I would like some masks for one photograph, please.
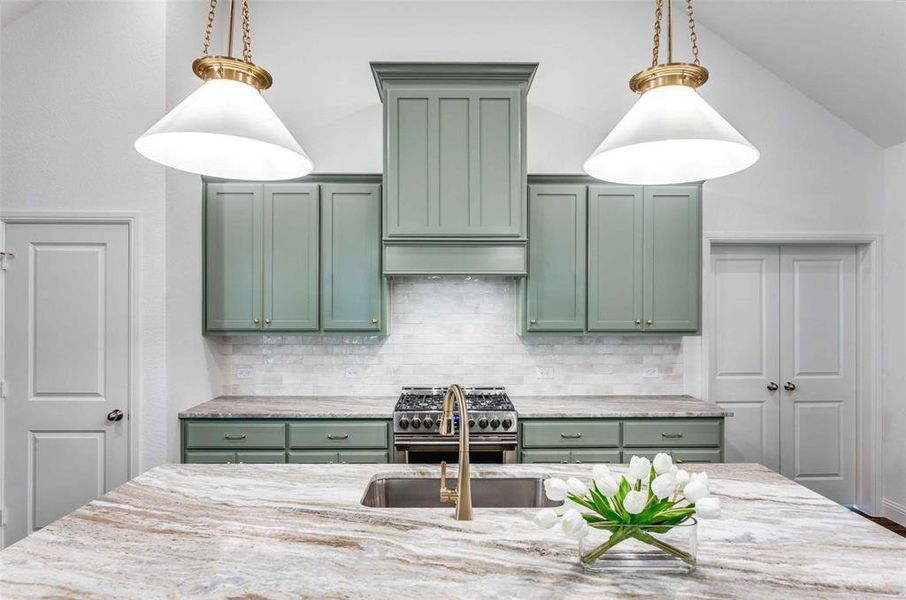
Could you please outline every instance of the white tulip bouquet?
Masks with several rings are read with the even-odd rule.
[[[536,516],[536,523],[543,528],[550,528],[559,523],[564,533],[572,539],[581,540],[588,534],[591,528],[610,531],[609,539],[579,556],[584,564],[591,565],[613,547],[627,539],[634,539],[658,548],[692,565],[696,559],[687,552],[674,546],[653,534],[662,534],[696,516],[700,518],[720,518],[720,500],[710,496],[708,476],[705,472],[691,474],[673,464],[672,458],[664,453],[658,453],[653,461],[633,455],[627,474],[620,475],[618,480],[605,464],[595,466],[590,487],[574,476],[567,479],[551,478],[544,481],[546,496],[553,501],[566,501],[562,507],[542,509]],[[582,508],[593,512],[579,512]]]

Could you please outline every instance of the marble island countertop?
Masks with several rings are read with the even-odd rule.
[[[590,574],[578,567],[576,546],[555,530],[538,530],[532,521],[534,509],[475,509],[475,521],[456,522],[449,507],[434,509],[365,508],[359,503],[370,479],[382,475],[437,477],[437,467],[410,465],[169,465],[153,469],[0,553],[0,597],[187,598],[551,598],[555,597],[810,598],[899,597],[906,595],[906,540],[757,464],[709,465],[712,492],[721,498],[724,518],[699,525],[698,569],[690,575]],[[575,465],[475,465],[472,476],[589,475],[592,467]]]
[[[179,418],[391,418],[397,397],[327,396],[221,396],[180,412]],[[623,418],[646,417],[724,417],[733,413],[717,405],[686,396],[642,396],[516,396],[511,399],[520,418]]]

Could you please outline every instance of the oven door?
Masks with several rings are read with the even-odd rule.
[[[458,463],[459,453],[458,437],[443,438],[439,436],[398,436],[394,437],[394,462],[416,464],[438,464],[443,461],[452,464]],[[469,461],[473,464],[515,464],[517,444],[515,436],[495,436],[486,438],[470,439]]]

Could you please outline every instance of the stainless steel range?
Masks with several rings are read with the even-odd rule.
[[[404,387],[393,412],[394,463],[426,463],[435,464],[443,461],[456,462],[458,454],[458,438],[441,436],[438,429],[446,387]],[[515,463],[517,444],[517,414],[503,387],[464,387],[469,418],[470,463]],[[455,431],[459,429],[458,410],[454,415]]]

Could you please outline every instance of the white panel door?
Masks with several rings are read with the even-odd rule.
[[[710,355],[710,397],[735,414],[725,420],[725,461],[730,462],[756,462],[780,471],[780,460],[779,321],[779,248],[775,246],[714,246],[711,259],[713,311],[714,319]]]
[[[8,384],[4,424],[4,478],[5,512],[4,543],[8,545],[41,528],[128,479],[128,415],[116,421],[116,410],[126,413],[130,395],[129,232],[126,224],[10,224],[6,228],[6,250],[16,255],[8,263],[5,282],[5,371]]]
[[[856,352],[856,260],[854,247],[785,247],[781,248],[781,373],[783,396],[781,407],[781,473],[840,503],[849,504],[855,502]]]

